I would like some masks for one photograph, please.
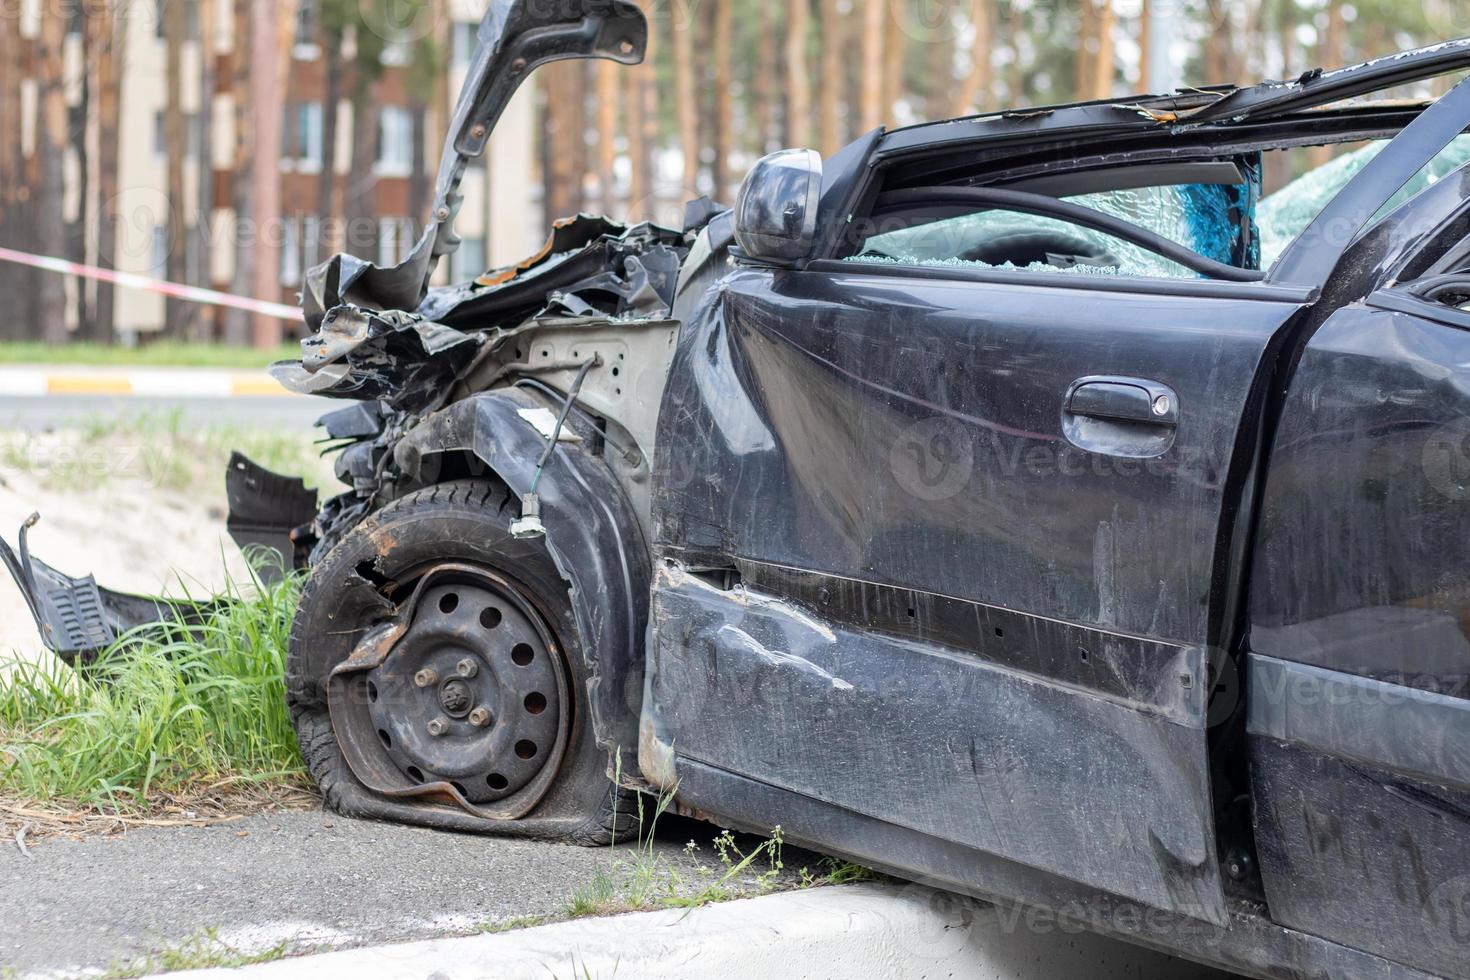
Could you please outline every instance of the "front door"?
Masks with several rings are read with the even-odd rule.
[[[1033,285],[995,284],[859,268],[785,273],[742,271],[726,284],[721,315],[706,318],[675,370],[689,385],[671,396],[687,437],[658,492],[662,554],[655,617],[674,627],[654,657],[655,693],[676,754],[1150,905],[1218,921],[1221,911],[1206,751],[1208,645],[1219,599],[1216,569],[1241,418],[1265,349],[1301,300],[1259,285],[1167,295],[1073,287],[1056,276]],[[731,568],[726,583],[699,568]]]

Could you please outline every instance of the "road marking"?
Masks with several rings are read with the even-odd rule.
[[[100,396],[133,395],[133,387],[130,380],[126,378],[99,376],[57,374],[46,377],[46,393],[53,395],[89,395]]]
[[[161,368],[143,369],[16,367],[0,367],[0,397],[21,398],[40,398],[48,395],[63,396],[128,397],[198,399],[256,398],[294,398],[302,396],[286,389],[264,372],[245,372],[215,369],[181,369]]]

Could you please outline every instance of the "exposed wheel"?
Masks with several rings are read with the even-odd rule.
[[[288,698],[303,752],[329,806],[344,813],[445,828],[561,839],[587,844],[605,843],[631,821],[633,807],[622,800],[607,775],[608,755],[597,747],[581,701],[586,688],[585,666],[565,585],[540,540],[518,541],[508,533],[510,500],[499,485],[465,481],[429,488],[394,502],[356,527],[317,565],[300,598],[288,645]]]

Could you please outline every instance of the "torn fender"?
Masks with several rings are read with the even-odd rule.
[[[609,753],[628,753],[621,771],[633,772],[642,677],[651,560],[630,501],[594,448],[601,442],[596,438],[577,442],[560,442],[537,486],[548,549],[569,589],[589,674],[588,706],[597,741]],[[410,431],[395,447],[395,463],[420,486],[436,483],[448,458],[468,455],[503,481],[517,498],[529,493],[546,440],[520,412],[546,409],[546,403],[521,389],[502,389],[473,396],[435,414]]]

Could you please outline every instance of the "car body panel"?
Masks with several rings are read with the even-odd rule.
[[[1206,738],[1212,624],[1220,615],[1216,569],[1238,428],[1265,352],[1302,303],[1270,292],[1195,296],[1049,288],[908,277],[903,269],[735,272],[685,328],[665,401],[654,490],[655,552],[685,568],[734,567],[746,590],[722,597],[656,580],[650,692],[673,752],[1076,879],[1151,905],[1219,921],[1224,910],[1214,855]],[[1079,382],[1098,376],[1144,378],[1173,393],[1180,414],[1177,429],[1086,418],[1092,443],[1070,427],[1067,398]],[[821,622],[821,630],[793,633],[759,614],[786,603]],[[693,698],[733,676],[747,680],[748,696]],[[1132,452],[1137,430],[1166,434],[1143,453]],[[824,685],[827,675],[855,687],[847,694]],[[718,812],[722,801],[690,799],[693,806]]]
[[[1470,316],[1416,297],[1413,281],[1470,236],[1470,168],[1463,168],[1412,199],[1352,247],[1345,262],[1358,273],[1331,292],[1332,310],[1306,340],[1278,406],[1253,555],[1246,671],[1249,761],[1262,883],[1275,921],[1445,976],[1470,977],[1470,743],[1470,555],[1464,530],[1470,515],[1465,454],[1470,413]]]

